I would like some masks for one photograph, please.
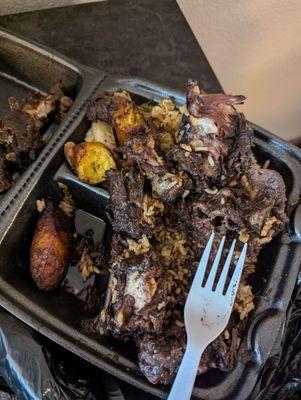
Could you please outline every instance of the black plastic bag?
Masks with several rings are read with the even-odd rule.
[[[279,332],[278,341],[275,343],[272,355],[267,361],[262,370],[256,385],[251,396],[250,400],[276,400],[301,399],[300,392],[301,394],[301,275],[300,272],[288,311],[283,331]]]
[[[138,389],[123,383],[61,347],[33,330],[6,312],[0,310],[0,400],[88,400],[149,400],[155,398]]]
[[[59,400],[64,399],[69,400],[54,380],[47,364],[41,346],[34,338],[31,330],[12,316],[4,312],[0,312],[0,374],[15,394],[19,400]]]
[[[46,358],[50,367],[51,372],[57,382],[64,391],[73,399],[101,400],[105,399],[110,400],[158,400],[158,398],[150,395],[128,384],[117,379],[92,365],[74,354],[60,347],[45,337],[39,339],[46,351]]]
[[[1,377],[0,378],[0,400],[17,400],[17,396],[15,395],[11,389]]]

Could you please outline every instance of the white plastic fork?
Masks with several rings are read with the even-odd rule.
[[[226,327],[230,317],[240,280],[244,264],[248,244],[244,244],[241,254],[236,264],[229,284],[225,293],[224,292],[226,282],[235,246],[236,240],[233,240],[226,260],[215,288],[213,288],[217,273],[219,263],[222,253],[225,241],[225,237],[222,238],[206,283],[202,286],[214,238],[214,232],[210,238],[207,244],[198,267],[185,304],[184,313],[184,319],[187,336],[187,346],[180,366],[167,400],[186,400],[190,399],[200,361],[202,354],[208,345],[221,334]]]

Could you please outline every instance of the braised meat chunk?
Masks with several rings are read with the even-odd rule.
[[[158,154],[155,148],[157,134],[154,129],[146,128],[143,132],[127,141],[125,149],[125,155],[129,161],[135,162],[143,173],[150,181],[152,188],[152,195],[168,203],[173,202],[187,190],[191,187],[189,178],[182,175],[169,172],[166,164],[162,157]]]
[[[49,118],[53,113],[57,112],[57,117],[60,121],[72,105],[73,103],[70,97],[67,96],[63,93],[61,84],[57,84],[51,88],[49,92],[46,96],[40,94],[36,92],[29,93],[26,97],[21,103],[20,107],[22,111],[26,112],[31,118],[34,122],[36,129],[41,129],[44,124],[48,122]],[[14,99],[15,103],[17,101]]]
[[[247,122],[243,114],[238,114],[238,127],[237,134],[233,142],[225,159],[223,167],[223,171],[227,176],[229,181],[233,179],[247,171],[252,168],[256,167],[257,163],[252,151],[253,137],[253,132],[251,128]]]
[[[283,179],[280,174],[275,171],[266,169],[257,169],[249,171],[248,176],[248,189],[252,205],[248,219],[250,226],[258,233],[262,232],[263,228],[268,221],[269,218],[273,217],[275,221],[275,225],[277,226],[276,230],[273,234],[280,232],[284,228],[284,224],[287,220],[285,213],[285,202],[286,204],[285,185]]]
[[[144,234],[151,235],[151,227],[147,220],[144,218],[143,201],[143,194],[144,178],[132,171],[127,172],[123,172],[111,169],[107,172],[108,186],[110,197],[110,203],[108,207],[108,215],[111,221],[114,231],[123,233],[133,238],[139,238]]]
[[[151,334],[144,334],[139,343],[139,366],[142,372],[152,384],[170,384],[178,369],[178,367],[183,357],[186,346],[185,329],[175,327],[164,331],[160,334],[155,335]]]
[[[7,161],[21,167],[27,165],[36,158],[36,154],[45,144],[41,136],[35,127],[34,122],[27,113],[19,109],[13,109],[10,113],[2,119],[2,127],[0,131],[0,145],[4,148],[6,153],[5,157]]]
[[[180,144],[173,149],[170,156],[174,161],[179,163],[180,168],[185,170],[195,177],[201,179],[210,179],[213,181],[220,180],[222,176],[222,172],[223,160],[227,155],[233,143],[238,131],[238,125],[239,115],[233,105],[240,104],[245,100],[245,96],[234,96],[219,94],[201,94],[201,93],[196,81],[189,80],[187,88],[187,108],[188,112],[183,115],[179,131],[179,140]]]
[[[43,95],[39,93],[30,93],[25,99],[20,102],[16,99],[12,97],[9,98],[10,113],[2,118],[0,122],[0,193],[8,189],[13,184],[12,173],[20,171],[26,167],[35,160],[38,154],[45,144],[41,134],[43,128],[49,121],[51,116],[55,117],[56,112],[59,118],[62,118],[67,110],[71,107],[72,101],[69,97],[65,96],[61,89],[60,85],[55,85],[50,91],[48,95]]]
[[[160,383],[166,385],[171,384],[175,376],[185,351],[186,345],[186,337],[184,327],[173,326],[165,329],[159,334],[144,334],[138,342],[139,350],[139,367],[143,373],[151,383],[156,384]],[[199,368],[199,373],[204,373],[210,368],[217,368],[223,371],[228,371],[234,368],[237,358],[238,340],[238,333],[236,328],[232,328],[230,335],[227,329],[227,337],[221,336],[207,347],[202,357]]]

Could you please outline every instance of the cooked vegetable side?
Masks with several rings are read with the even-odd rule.
[[[104,181],[106,172],[110,169],[116,169],[116,164],[111,151],[102,143],[94,141],[77,144],[70,142],[65,143],[65,154],[68,161],[80,179],[85,182],[91,184],[98,184]]]
[[[72,241],[71,220],[63,213],[59,207],[55,206],[52,202],[48,202],[37,224],[32,242],[30,256],[30,268],[31,276],[37,287],[42,290],[48,291],[52,291],[58,287],[62,281],[66,272],[70,260],[72,249]]]

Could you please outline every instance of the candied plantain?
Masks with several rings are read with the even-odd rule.
[[[116,108],[112,112],[112,116],[115,122],[115,130],[118,141],[120,145],[124,145],[129,136],[138,132],[144,124],[143,118],[136,107],[133,102],[129,101],[120,102]]]
[[[120,146],[123,146],[129,137],[145,129],[145,122],[135,103],[131,100],[129,96],[125,96],[124,93],[115,93],[115,95],[101,95],[95,99],[93,104],[90,107],[87,113],[87,118],[92,121],[101,120],[113,126]]]
[[[76,172],[79,178],[83,181],[90,184],[97,184],[103,182],[106,178],[106,171],[110,169],[116,169],[116,164],[114,160],[113,155],[107,147],[101,143],[97,142],[86,142],[78,144],[74,147],[74,153],[72,163],[72,165]]]
[[[57,207],[51,202],[48,202],[37,224],[31,245],[30,258],[30,271],[32,279],[38,288],[45,291],[51,291],[57,288],[61,283],[67,269],[72,249],[72,237],[71,224],[69,218]]]

